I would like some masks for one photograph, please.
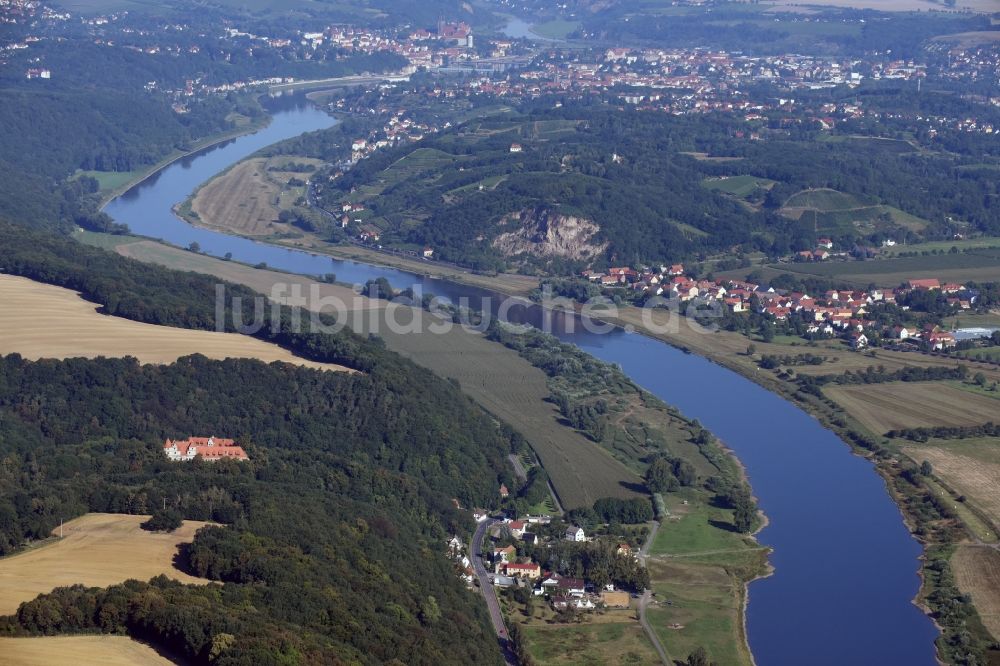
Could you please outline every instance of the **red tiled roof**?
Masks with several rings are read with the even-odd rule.
[[[164,450],[176,446],[181,456],[187,456],[190,447],[196,447],[195,455],[207,459],[215,460],[225,458],[230,458],[242,460],[249,460],[248,456],[242,447],[235,444],[234,440],[230,439],[207,437],[190,437],[185,440],[165,440]]]

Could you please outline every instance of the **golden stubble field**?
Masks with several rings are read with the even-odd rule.
[[[934,439],[926,443],[905,444],[901,449],[918,464],[925,460],[931,463],[935,476],[944,481],[952,490],[967,497],[968,501],[977,508],[996,525],[1000,527],[1000,438],[969,438],[965,439],[945,440]]]
[[[191,201],[191,210],[198,215],[199,224],[212,228],[220,228],[247,235],[269,235],[274,233],[279,210],[276,203],[281,191],[277,183],[267,176],[267,160],[259,157],[241,162],[223,174],[211,180],[198,191]]]
[[[147,580],[161,574],[185,583],[206,584],[207,580],[189,575],[174,567],[173,562],[180,544],[191,542],[197,530],[210,523],[189,520],[172,533],[155,533],[142,530],[139,526],[149,516],[92,513],[68,522],[63,527],[63,538],[0,560],[0,614],[13,614],[19,605],[57,587],[78,584],[100,587],[116,584],[129,579]],[[60,534],[57,527],[53,536]]]
[[[344,371],[349,370],[339,365],[318,363],[301,358],[282,348],[244,335],[185,329],[142,323],[97,313],[98,306],[85,300],[77,292],[11,275],[0,275],[0,354],[18,353],[31,361],[42,358],[105,357],[133,356],[143,363],[170,363],[183,356],[197,353],[213,359],[238,358],[255,358],[265,362],[281,361],[317,369]]]
[[[33,638],[0,638],[0,661],[7,666],[172,666],[173,662],[158,654],[153,648],[124,636],[103,635],[89,636],[57,636]]]
[[[958,547],[951,560],[956,582],[961,591],[971,596],[982,621],[994,638],[1000,640],[1000,552],[991,547],[966,544]]]
[[[824,387],[823,392],[871,431],[880,434],[895,429],[919,427],[981,425],[1000,411],[1000,401],[986,396],[979,395],[939,382],[891,383]]]

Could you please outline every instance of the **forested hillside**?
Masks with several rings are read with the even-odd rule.
[[[127,630],[196,663],[276,663],[282,653],[293,663],[375,662],[464,663],[487,658],[495,652],[478,598],[465,590],[444,554],[448,533],[471,531],[469,518],[451,504],[454,496],[467,505],[490,503],[508,444],[497,428],[453,388],[405,362],[386,359],[368,375],[344,375],[248,361],[209,361],[196,355],[169,366],[140,366],[133,360],[78,360],[28,363],[15,356],[0,359],[0,453],[6,472],[0,475],[3,514],[0,546],[6,553],[26,538],[44,538],[60,521],[87,511],[148,513],[165,504],[188,518],[221,521],[230,526],[199,533],[186,558],[189,569],[228,584],[216,594],[186,587],[153,593],[141,587],[99,595],[104,601],[58,601],[94,593],[66,593],[24,605],[8,630],[48,633]],[[159,449],[164,438],[209,433],[236,437],[247,445],[251,463],[169,463]],[[211,657],[221,633],[233,635],[232,645]],[[84,613],[67,610],[67,604],[87,609]]]
[[[873,51],[891,52],[898,57],[910,58],[916,55],[929,37],[949,33],[990,29],[990,19],[986,16],[954,14],[950,16],[930,11],[899,13],[843,7],[810,8],[809,21],[791,12],[783,13],[780,6],[771,11],[755,3],[728,3],[715,6],[707,16],[695,6],[654,7],[622,0],[615,2],[597,3],[588,11],[580,13],[584,20],[580,32],[610,40],[646,43],[662,47],[681,48],[710,47],[761,54],[798,52],[859,55]]]
[[[118,3],[132,12],[151,15],[195,10],[204,13],[216,13],[231,18],[266,20],[279,25],[293,21],[321,20],[335,22],[347,22],[364,20],[378,24],[393,25],[410,22],[431,26],[441,17],[474,16],[487,13],[482,7],[476,11],[469,5],[459,0],[427,0],[418,3],[407,0],[257,0],[250,2],[239,0],[213,0],[204,3],[193,0],[167,0],[162,2],[148,3],[123,1]],[[85,14],[98,14],[116,6],[104,0],[68,0],[56,3]]]
[[[236,360],[217,362],[194,355],[169,366],[140,366],[133,358],[28,362],[15,355],[0,359],[0,497],[0,552],[10,553],[28,540],[45,538],[60,521],[90,511],[148,513],[164,506],[190,519],[215,520],[227,526],[200,533],[181,561],[194,573],[227,583],[221,590],[190,588],[164,581],[118,586],[107,591],[65,590],[30,603],[4,625],[10,633],[129,632],[194,663],[245,664],[276,663],[464,663],[495,660],[496,649],[479,598],[466,591],[444,554],[447,535],[471,532],[471,519],[453,505],[453,497],[466,506],[493,504],[499,482],[514,483],[503,463],[513,444],[508,434],[450,385],[371,341],[346,332],[335,335],[294,334],[282,315],[272,338],[309,356],[341,360],[365,372],[352,375]],[[143,265],[54,236],[6,226],[0,267],[6,271],[76,288],[111,311],[134,319],[199,328],[213,328],[215,279]],[[249,464],[169,463],[160,450],[164,438],[211,434],[237,438],[250,452]]]
[[[922,149],[913,141],[868,139],[863,134],[873,130],[862,123],[847,124],[836,134],[823,133],[806,118],[798,123],[747,123],[740,117],[727,115],[680,117],[567,104],[558,109],[542,102],[523,106],[520,113],[467,122],[416,143],[382,151],[362,160],[324,187],[320,197],[327,209],[338,210],[345,201],[364,204],[358,228],[378,228],[382,244],[434,248],[435,256],[484,269],[528,262],[556,273],[588,264],[661,262],[739,247],[778,256],[815,246],[818,236],[834,237],[841,248],[885,238],[949,238],[960,230],[996,234],[1000,228],[999,188],[989,169],[975,169],[977,162],[1000,153],[996,140],[982,140],[974,153]],[[591,255],[570,250],[546,254],[544,243],[552,241],[554,218],[577,217],[600,229],[588,242]],[[905,103],[907,95],[889,90],[869,93],[874,99]],[[942,132],[940,137],[920,137],[944,149],[955,133]],[[828,203],[808,190],[834,190]],[[500,242],[513,234],[538,246],[533,254],[529,242]]]

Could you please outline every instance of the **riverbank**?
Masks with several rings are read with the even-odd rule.
[[[804,393],[792,379],[780,376],[778,371],[764,371],[756,363],[760,356],[829,352],[853,357],[846,365],[857,370],[860,365],[907,366],[916,360],[915,355],[878,351],[877,358],[850,351],[834,342],[816,349],[815,345],[770,343],[748,339],[737,333],[703,331],[698,325],[681,317],[676,330],[664,333],[665,317],[652,315],[653,327],[642,320],[642,310],[632,307],[621,308],[620,316],[604,318],[609,323],[668,344],[687,353],[694,353],[736,373],[799,407],[839,438],[856,455],[870,462],[883,481],[886,491],[898,510],[903,523],[920,544],[923,552],[918,572],[920,588],[912,600],[913,605],[930,618],[941,635],[938,642],[938,663],[948,663],[945,646],[953,646],[958,632],[971,631],[982,642],[989,644],[992,639],[966,598],[963,603],[972,617],[950,626],[939,621],[942,612],[953,613],[951,608],[943,609],[941,603],[954,604],[959,598],[950,574],[950,556],[956,547],[966,542],[964,528],[968,527],[960,517],[928,508],[928,499],[938,481],[915,479],[904,473],[908,466],[900,462],[907,456],[892,441],[883,439],[881,433],[872,432],[831,401]],[[955,359],[937,358],[919,359],[932,365],[954,365]],[[953,493],[944,499],[949,501],[960,495]],[[747,347],[751,346],[757,347],[752,355]]]
[[[856,454],[872,462],[888,493],[903,516],[909,531],[919,538],[926,551],[934,545],[920,530],[921,521],[907,507],[916,503],[920,498],[919,492],[911,491],[900,483],[901,466],[895,458],[877,457],[857,444],[853,434],[864,428],[844,417],[843,413],[820,400],[801,394],[796,384],[778,378],[774,373],[760,370],[758,363],[762,354],[793,355],[815,350],[802,344],[752,342],[758,349],[753,355],[747,354],[748,339],[738,334],[723,332],[701,332],[689,326],[687,320],[680,321],[676,331],[666,332],[642,321],[643,310],[624,306],[615,317],[603,317],[607,321],[624,330],[637,332],[681,350],[694,353],[742,376],[799,407],[818,420],[823,427],[831,431]],[[875,361],[831,342],[820,350],[838,356],[837,367],[859,369],[870,365]],[[921,572],[922,587],[912,601],[925,609],[924,601],[935,591],[927,584],[932,578]],[[380,253],[371,252],[354,258],[373,263],[387,265]],[[489,276],[476,286],[484,286],[500,292],[510,292]],[[755,576],[743,584],[742,622],[745,626],[749,582],[759,577]],[[897,358],[890,356],[896,365],[905,365],[910,358]],[[654,313],[651,323],[663,325],[662,316]],[[884,362],[884,356],[880,351],[879,362]]]
[[[381,266],[494,292],[507,296],[526,298],[539,287],[541,278],[511,273],[504,273],[493,275],[477,273],[471,270],[433,260],[411,258],[376,249],[354,244],[335,245],[308,238],[305,234],[300,238],[261,237],[237,233],[233,230],[206,223],[190,214],[190,202],[196,192],[189,199],[173,208],[174,215],[192,226],[289,249],[299,250],[340,260],[350,261]]]
[[[342,260],[378,265],[494,292],[507,296],[525,298],[540,285],[540,281],[537,277],[508,273],[494,275],[482,274],[456,266],[435,261],[404,257],[373,248],[350,244],[334,245],[307,240],[283,238],[285,239],[253,239],[281,247],[306,251]],[[206,228],[212,228],[207,225],[197,225]],[[184,216],[185,221],[191,221]]]
[[[256,122],[251,122],[246,125],[227,132],[202,139],[187,151],[175,151],[155,164],[138,171],[134,177],[107,192],[102,197],[98,205],[98,210],[103,210],[110,202],[152,177],[179,160],[193,156],[200,152],[212,147],[243,136],[255,133],[267,127],[272,119],[267,115]]]

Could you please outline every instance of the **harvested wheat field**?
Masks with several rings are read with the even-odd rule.
[[[983,623],[995,639],[1000,639],[1000,552],[988,546],[960,545],[952,557],[951,562],[957,585],[962,592],[970,595]]]
[[[211,523],[188,521],[172,533],[155,533],[142,530],[139,526],[149,516],[92,513],[68,522],[63,527],[63,538],[0,560],[0,615],[14,613],[19,604],[57,587],[75,584],[102,587],[133,579],[146,580],[161,574],[186,583],[204,583],[208,581],[187,574],[174,567],[173,560],[180,544],[192,542],[196,530]],[[57,527],[53,534],[58,537],[59,531]]]
[[[269,235],[273,233],[279,210],[276,205],[281,189],[275,182],[268,178],[265,158],[256,158],[241,162],[200,188],[191,201],[191,211],[197,214],[199,223],[207,227],[224,229],[245,235]]]
[[[174,663],[163,657],[150,647],[124,636],[101,635],[97,636],[58,636],[34,638],[0,638],[0,652],[2,663],[8,666],[170,666]]]
[[[823,392],[874,433],[881,434],[894,429],[918,427],[976,425],[986,423],[1000,408],[1000,402],[992,398],[978,395],[938,382],[897,383],[824,387]]]
[[[255,358],[265,362],[282,361],[307,367],[330,370],[347,371],[343,366],[313,362],[295,356],[285,349],[244,335],[185,329],[142,323],[97,313],[97,305],[84,300],[77,292],[15,276],[0,275],[0,306],[4,315],[0,318],[0,354],[18,353],[28,359],[87,357],[116,357],[133,356],[143,363],[170,363],[183,356],[197,353],[213,359],[238,358]]]
[[[996,525],[1000,525],[1000,438],[977,438],[960,440],[934,440],[929,444],[905,445],[902,450],[918,464],[925,460],[931,463],[935,475],[955,491],[963,495]]]

